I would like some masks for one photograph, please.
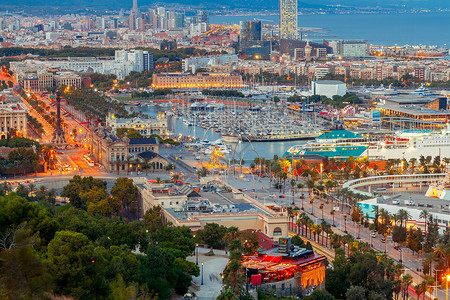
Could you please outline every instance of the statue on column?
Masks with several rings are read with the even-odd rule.
[[[64,134],[64,132],[61,127],[60,108],[60,104],[61,100],[60,93],[59,91],[56,92],[57,112],[56,125],[56,129],[53,134],[52,142],[55,146],[55,147],[60,149],[65,148],[68,144]]]

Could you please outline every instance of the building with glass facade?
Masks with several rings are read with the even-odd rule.
[[[297,7],[297,0],[280,0],[279,4],[280,14],[279,26],[280,30],[280,39],[291,39],[289,40],[297,39],[297,28],[298,24],[297,16],[298,12]]]
[[[240,21],[240,48],[243,49],[254,46],[260,44],[262,39],[261,28],[261,21]]]

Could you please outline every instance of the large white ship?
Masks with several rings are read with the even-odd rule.
[[[346,130],[333,130],[325,132],[315,140],[304,145],[293,146],[284,153],[284,157],[290,158],[298,156],[307,157],[310,155],[333,158],[340,158],[345,159],[350,156],[357,157],[369,157],[369,159],[378,159],[382,160],[393,159],[409,159],[414,158],[419,159],[421,155],[425,156],[450,156],[450,124],[442,132],[438,132],[426,130],[408,130],[396,132],[395,136],[383,138],[378,140],[369,139]]]
[[[385,159],[404,159],[409,160],[413,158],[419,159],[420,155],[433,157],[438,156],[443,157],[450,156],[450,123],[445,129],[440,132],[425,130],[408,130],[397,132],[394,140],[381,140],[376,145],[368,147],[366,151],[361,155],[375,158],[379,157]]]

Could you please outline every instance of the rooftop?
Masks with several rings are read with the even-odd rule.
[[[317,84],[345,84],[344,82],[337,80],[321,80],[317,81],[313,81]]]
[[[149,145],[154,145],[158,144],[158,140],[155,138],[131,138],[129,144],[132,145],[146,145],[151,144]]]
[[[411,105],[405,106],[394,106],[376,105],[376,107],[388,110],[391,110],[406,114],[421,116],[433,115],[446,116],[450,115],[450,110],[436,110],[428,108],[419,107]]]

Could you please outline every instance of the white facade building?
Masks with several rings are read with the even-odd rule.
[[[116,75],[118,79],[122,79],[133,71],[140,72],[152,69],[154,68],[153,54],[142,50],[132,50],[128,51],[124,50],[116,50],[114,57],[97,58],[93,57],[79,58],[69,57],[66,59],[58,59],[45,61],[35,60],[28,60],[17,62],[11,62],[11,69],[14,73],[18,74],[30,72],[30,70],[36,70],[48,68],[58,68],[64,70],[68,70],[76,72],[94,72],[109,75],[107,74],[112,74]]]
[[[230,62],[237,62],[238,60],[238,56],[234,54],[230,55],[225,55],[207,56],[195,57],[187,58],[182,60],[182,67],[185,73],[186,72],[190,70],[194,73],[195,73],[197,69],[207,65],[213,65],[224,64]]]
[[[322,95],[330,98],[335,95],[343,96],[347,93],[347,89],[346,84],[340,81],[334,80],[324,80],[320,81],[313,81],[311,84],[311,89],[312,95]]]
[[[168,130],[167,122],[167,118],[162,116],[155,118],[148,119],[138,118],[115,118],[113,114],[107,118],[106,123],[108,127],[111,127],[111,132],[115,135],[118,128],[131,128],[136,130],[144,137],[149,137],[154,134],[163,135],[167,134]]]

